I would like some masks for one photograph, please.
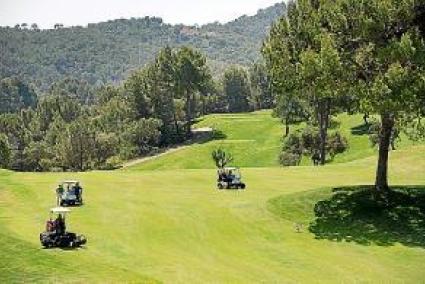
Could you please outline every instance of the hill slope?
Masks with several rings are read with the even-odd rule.
[[[31,30],[0,27],[0,48],[2,55],[0,62],[0,78],[14,75],[18,75],[36,83],[39,88],[45,89],[54,81],[70,76],[87,81],[91,84],[120,81],[132,70],[141,66],[153,58],[159,49],[167,45],[172,46],[189,45],[199,49],[207,55],[210,65],[216,73],[229,64],[249,64],[258,59],[262,40],[266,35],[272,22],[285,13],[285,5],[281,3],[260,11],[254,16],[244,16],[226,24],[213,23],[198,27],[164,24],[161,18],[137,18],[116,20],[80,27],[63,28],[52,30]]]

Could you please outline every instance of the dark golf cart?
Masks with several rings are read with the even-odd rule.
[[[62,206],[66,206],[83,205],[83,190],[78,181],[74,181],[70,180],[72,181],[65,181],[60,184],[57,190],[58,201],[57,205]]]
[[[218,189],[245,189],[246,185],[241,181],[242,177],[239,168],[233,167],[224,167],[217,170],[218,177],[217,184]]]
[[[40,241],[42,246],[46,248],[58,247],[63,248],[74,248],[79,247],[85,244],[87,240],[83,235],[78,235],[74,233],[68,232],[66,229],[66,214],[70,212],[70,210],[66,208],[61,207],[51,208],[50,214],[50,218],[46,223],[46,230],[40,234]],[[54,215],[57,218],[53,219]]]

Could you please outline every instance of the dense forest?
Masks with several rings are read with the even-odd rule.
[[[209,66],[214,76],[218,77],[228,65],[240,65],[247,66],[260,59],[260,47],[272,23],[286,11],[285,4],[278,4],[263,10],[259,10],[255,16],[243,16],[227,24],[213,23],[198,27],[194,26],[172,25],[164,23],[161,18],[151,17],[113,20],[106,22],[94,24],[90,24],[86,27],[64,27],[59,23],[47,30],[40,30],[36,24],[26,23],[18,24],[14,27],[0,27],[0,34],[0,78],[15,76],[28,83],[32,83],[36,90],[47,91],[53,83],[69,77],[98,86],[108,83],[116,83],[121,81],[134,71],[153,59],[160,49],[166,46],[174,47],[189,46],[198,49],[207,56]]]

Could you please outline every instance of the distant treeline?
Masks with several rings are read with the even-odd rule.
[[[208,57],[208,64],[212,71],[214,76],[218,78],[229,65],[239,65],[248,66],[260,58],[260,46],[272,23],[285,12],[285,4],[276,5],[260,11],[253,17],[244,16],[226,24],[213,23],[199,27],[194,26],[172,25],[164,23],[161,18],[150,17],[115,20],[96,24],[90,24],[86,27],[64,27],[59,23],[48,30],[40,30],[36,24],[26,23],[21,23],[13,27],[0,27],[0,78],[18,76],[22,81],[33,84],[37,90],[45,91],[54,83],[70,77],[87,82],[91,85],[100,85],[120,82],[135,70],[151,61],[161,48],[168,46],[174,47],[191,46],[203,52]]]

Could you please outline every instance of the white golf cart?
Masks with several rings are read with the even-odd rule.
[[[66,181],[63,181],[59,186],[57,190],[58,200],[58,205],[61,206],[66,206],[83,205],[83,200],[82,196],[83,192],[83,188],[81,187],[79,182],[75,180],[70,180]]]
[[[219,168],[217,172],[218,177],[217,184],[218,189],[245,189],[246,185],[242,181],[242,176],[240,172],[240,169],[236,167],[225,167],[223,168]]]
[[[55,247],[68,248],[72,248],[79,247],[85,244],[87,240],[83,235],[78,235],[74,233],[67,232],[66,227],[66,214],[70,212],[70,209],[62,207],[55,207],[50,210],[50,218],[46,223],[46,227],[44,232],[40,233],[40,241],[43,247],[48,248]]]

